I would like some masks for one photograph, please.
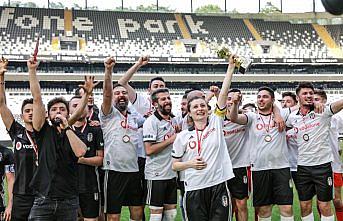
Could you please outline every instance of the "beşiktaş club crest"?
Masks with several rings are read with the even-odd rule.
[[[227,207],[229,203],[228,202],[228,197],[225,195],[223,195],[222,198],[222,205],[225,207]]]
[[[15,146],[16,150],[18,150],[19,151],[22,147],[22,143],[21,142],[17,142]]]
[[[92,142],[93,140],[93,134],[92,133],[88,133],[87,136],[87,140],[88,142]]]
[[[243,183],[246,184],[248,183],[248,179],[247,176],[243,176]]]
[[[328,185],[331,186],[332,186],[332,177],[328,177],[327,180]]]

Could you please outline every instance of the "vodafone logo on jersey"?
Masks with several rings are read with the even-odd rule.
[[[189,141],[188,146],[190,149],[194,149],[196,146],[196,141]]]
[[[17,142],[15,146],[16,150],[18,150],[19,151],[22,147],[22,143],[21,142]]]
[[[24,146],[21,142],[17,142],[15,145],[16,150],[18,151],[22,149],[22,148],[25,149],[33,149],[33,146],[28,144],[24,144]]]

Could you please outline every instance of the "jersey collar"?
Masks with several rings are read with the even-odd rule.
[[[306,115],[311,112],[314,111],[315,107],[314,109],[314,105],[312,105],[311,104],[310,109],[309,111]],[[300,106],[296,114],[297,115],[302,115],[300,112]]]
[[[161,121],[165,119],[160,115],[158,111],[156,111],[158,110],[154,111],[154,113],[153,113],[157,119]],[[170,119],[174,117],[174,116],[172,113],[169,115]]]

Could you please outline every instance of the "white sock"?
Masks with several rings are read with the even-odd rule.
[[[294,221],[294,216],[287,217],[280,215],[281,218],[280,221]]]
[[[271,216],[269,217],[263,218],[259,216],[258,217],[258,221],[271,221]]]
[[[306,216],[301,218],[302,220],[303,221],[314,221],[314,216],[312,211],[310,214]]]
[[[335,216],[334,215],[330,216],[325,216],[321,215],[321,221],[334,221],[335,220]]]
[[[177,210],[176,209],[172,209],[170,210],[164,210],[163,217],[163,221],[174,221],[176,217],[177,213]]]
[[[162,219],[162,214],[150,214],[150,221],[161,221]]]

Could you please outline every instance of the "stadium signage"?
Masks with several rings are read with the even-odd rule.
[[[38,27],[41,27],[46,30],[50,30],[51,28],[51,20],[56,20],[57,25],[56,29],[61,31],[64,30],[64,19],[58,16],[43,16],[43,21],[42,21],[38,18],[33,15],[29,15],[23,14],[25,15],[15,17],[15,8],[3,8],[1,12],[0,23],[0,28],[7,28],[9,21],[13,20],[15,25],[23,29],[30,29]],[[93,22],[88,19],[90,18],[84,17],[76,17],[73,21],[73,25],[76,30],[83,31],[91,31],[93,28]]]

